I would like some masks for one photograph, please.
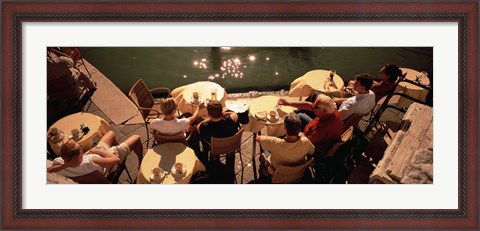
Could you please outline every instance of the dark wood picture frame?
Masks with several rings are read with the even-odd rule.
[[[478,229],[478,88],[478,22],[479,2],[475,0],[457,1],[450,0],[428,1],[389,1],[342,1],[338,2],[316,1],[275,2],[267,1],[236,3],[232,1],[224,2],[170,2],[148,1],[144,3],[126,2],[47,1],[43,2],[2,1],[2,38],[1,125],[2,131],[0,143],[2,150],[2,223],[3,229],[78,228],[90,229],[141,228],[272,228],[278,229],[337,228],[362,228],[366,229],[381,228],[413,228]],[[458,170],[458,209],[448,210],[269,210],[69,210],[32,210],[22,209],[22,165],[22,82],[27,80],[22,78],[22,42],[21,24],[30,21],[73,21],[77,22],[96,21],[227,21],[245,22],[253,21],[291,22],[326,21],[357,22],[361,21],[402,22],[436,22],[440,21],[455,22],[459,24],[458,41],[459,93],[458,130]]]

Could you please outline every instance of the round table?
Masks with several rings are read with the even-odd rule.
[[[164,143],[147,150],[142,161],[137,178],[137,184],[150,184],[150,177],[152,174],[152,168],[159,167],[168,173],[160,184],[188,184],[193,174],[202,171],[206,171],[205,167],[196,156],[193,150],[181,143]],[[177,162],[184,163],[186,170],[186,174],[177,176],[172,174],[172,168]]]
[[[313,70],[308,72],[302,76],[294,80],[291,84],[288,96],[294,97],[298,97],[309,96],[312,92],[317,91],[322,92],[330,96],[335,97],[342,97],[342,90],[344,87],[344,81],[339,75],[335,74],[333,79],[337,89],[333,88],[329,88],[325,89],[324,86],[325,81],[330,77],[330,70]]]
[[[286,114],[293,112],[296,108],[289,106],[282,106],[278,109],[276,108],[278,100],[282,97],[276,96],[262,96],[251,100],[249,108],[249,123],[243,126],[245,131],[250,131],[254,133],[258,132],[265,126],[267,126],[267,135],[279,137],[285,135],[285,132],[283,124],[283,120]],[[274,120],[271,120],[268,114],[271,111],[276,111],[278,115],[278,119]]]
[[[56,143],[49,140],[48,141],[52,149],[57,156],[61,155],[60,154],[60,146],[68,140],[72,129],[80,129],[80,124],[86,123],[90,130],[85,134],[82,135],[80,139],[76,140],[82,147],[84,152],[85,152],[92,148],[105,133],[110,130],[108,123],[103,119],[94,114],[88,113],[79,112],[79,113],[72,114],[62,118],[53,124],[50,128],[55,127],[60,130],[64,132],[64,139]]]
[[[425,102],[427,96],[429,91],[426,89],[410,83],[404,82],[400,82],[394,92],[399,92],[407,95],[411,97]],[[416,81],[417,77],[421,72],[411,69],[407,68],[400,68],[403,73],[407,72],[406,79],[413,81]],[[407,108],[414,102],[404,97],[400,97],[397,102],[396,106],[400,108]],[[430,81],[428,77],[422,79],[422,84],[429,85]]]
[[[221,102],[222,106],[225,107],[225,102],[227,98],[227,94],[224,88],[223,88],[218,84],[214,82],[203,81],[198,82],[179,87],[173,90],[171,94],[178,106],[178,109],[183,113],[189,112],[193,114],[195,108],[191,101],[193,98],[193,92],[198,92],[200,97],[203,101],[212,99],[211,93],[212,89],[216,90],[216,96],[217,100]],[[208,113],[206,108],[199,111],[199,116],[202,117],[207,116]]]

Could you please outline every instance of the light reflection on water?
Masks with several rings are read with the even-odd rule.
[[[433,47],[410,47],[406,48],[396,47],[316,47],[312,48],[256,47],[220,47],[214,48],[204,47],[85,47],[80,49],[84,57],[105,75],[124,92],[127,93],[133,84],[141,77],[149,87],[165,86],[173,89],[180,86],[198,81],[214,81],[226,88],[229,93],[254,90],[258,91],[288,89],[293,80],[314,69],[334,69],[345,81],[353,78],[356,73],[368,72],[377,79],[380,67],[386,63],[391,63],[421,71],[427,71],[431,79],[433,75]]]

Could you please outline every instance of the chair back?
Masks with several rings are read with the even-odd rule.
[[[173,142],[182,143],[186,145],[187,145],[185,134],[182,132],[178,133],[174,135],[170,135],[160,134],[159,132],[151,130],[157,144],[159,145],[165,143]]]
[[[343,121],[344,123],[343,127],[343,131],[345,131],[351,127],[351,126],[356,127],[359,122],[366,114],[353,114],[351,115]]]
[[[151,110],[154,105],[154,99],[150,92],[148,88],[142,79],[139,79],[132,87],[130,91],[129,92],[129,96],[130,98],[139,109],[142,114],[143,118],[146,119],[150,113]]]
[[[341,140],[333,145],[326,154],[325,157],[332,157],[341,146],[349,140],[350,140],[353,134],[353,126],[351,126],[342,134],[341,139]]]
[[[241,128],[236,134],[230,137],[224,138],[220,138],[212,137],[210,146],[211,146],[210,154],[213,159],[217,159],[226,154],[234,153],[241,150],[242,136],[243,132],[243,128]]]
[[[70,177],[72,180],[80,184],[109,184],[111,183],[104,175],[97,171],[94,171],[88,174],[76,177]]]
[[[291,166],[280,165],[276,167],[274,173],[272,177],[272,183],[291,183],[300,182],[302,179],[304,175],[307,168],[313,163],[314,159],[312,158],[307,161],[306,162],[299,165]]]

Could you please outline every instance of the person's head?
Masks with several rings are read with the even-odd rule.
[[[222,112],[223,108],[221,104],[218,100],[210,100],[207,106],[208,115],[212,118],[216,119],[220,118],[223,114]]]
[[[73,168],[78,166],[82,163],[83,159],[83,151],[80,145],[76,142],[72,140],[70,140],[60,146],[60,155],[62,159],[63,159],[65,163],[73,161],[72,164]]]
[[[302,125],[301,121],[298,115],[292,112],[292,113],[287,114],[284,119],[284,125],[286,133],[289,136],[298,136],[298,135],[301,131]]]
[[[319,94],[313,104],[313,110],[316,116],[317,116],[321,118],[325,116],[333,114],[337,110],[336,107],[334,100],[328,96],[323,94]]]
[[[397,65],[391,64],[386,64],[380,69],[379,74],[379,76],[383,81],[394,82],[396,81],[398,77],[402,76],[403,74],[401,70]]]
[[[166,99],[161,99],[160,104],[160,108],[161,112],[165,115],[170,115],[174,113],[175,113],[177,106],[173,98],[168,98]]]
[[[354,90],[360,93],[364,93],[369,91],[373,83],[373,80],[370,74],[366,73],[363,73],[355,75],[355,85]]]

